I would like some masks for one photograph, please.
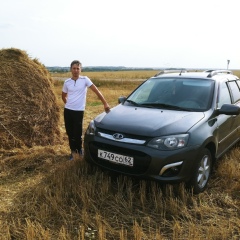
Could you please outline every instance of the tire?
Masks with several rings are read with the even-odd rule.
[[[195,166],[194,164],[193,174],[192,178],[190,180],[187,184],[187,188],[193,191],[194,194],[198,194],[204,191],[207,187],[208,181],[209,181],[212,170],[212,158],[211,154],[209,150],[205,148],[205,149],[202,150],[198,157]]]

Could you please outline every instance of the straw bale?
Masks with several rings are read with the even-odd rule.
[[[53,145],[59,141],[59,125],[60,111],[54,91],[52,79],[46,68],[36,59],[31,59],[26,52],[19,49],[11,48],[7,49],[0,49],[0,148],[9,149],[18,147],[27,147]]]

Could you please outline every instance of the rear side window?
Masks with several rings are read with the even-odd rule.
[[[233,98],[233,102],[235,103],[239,101],[240,101],[240,93],[239,84],[238,86],[239,82],[237,85],[237,81],[232,81],[228,83],[230,84],[229,85]]]

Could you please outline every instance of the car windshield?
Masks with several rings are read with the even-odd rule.
[[[157,108],[172,109],[178,110],[193,111],[205,111],[210,108],[212,99],[214,83],[214,80],[183,78],[150,78],[136,89],[127,99],[126,104],[137,106]]]

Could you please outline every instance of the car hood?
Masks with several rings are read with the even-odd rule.
[[[131,134],[137,135],[148,136],[171,135],[171,134],[186,133],[193,126],[202,119],[204,118],[204,112],[192,112],[160,109],[126,106],[120,104],[114,108],[108,113],[103,113],[96,117],[95,122],[96,127],[112,131]]]

